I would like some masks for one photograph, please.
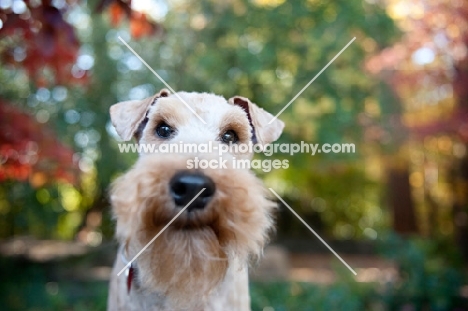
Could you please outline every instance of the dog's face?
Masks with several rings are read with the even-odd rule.
[[[148,154],[141,156],[133,168],[115,182],[112,188],[111,199],[117,223],[116,236],[126,246],[131,259],[176,216],[201,190],[205,189],[189,206],[136,260],[139,272],[138,279],[143,289],[160,292],[171,300],[174,305],[186,305],[203,299],[223,278],[232,259],[246,264],[250,257],[258,256],[261,252],[273,223],[271,214],[275,204],[267,199],[268,195],[261,182],[249,170],[233,168],[230,160],[234,157],[252,156],[232,153],[225,155],[227,168],[201,170],[187,167],[187,161],[195,157],[208,160],[220,160],[217,154],[195,152],[190,154]],[[273,117],[245,98],[237,97],[228,100],[211,94],[177,93],[208,124],[203,124],[185,105],[178,97],[164,90],[149,99],[120,103],[111,107],[111,119],[120,136],[125,140],[135,137],[140,144],[186,143],[205,144],[211,141],[214,146],[230,143],[253,143],[267,144],[277,139],[284,127],[280,120],[267,124]]]

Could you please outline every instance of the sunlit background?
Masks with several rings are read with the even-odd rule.
[[[260,170],[256,173],[294,208],[359,274],[355,277],[284,207],[277,214],[278,229],[262,263],[252,270],[252,310],[468,310],[467,260],[468,251],[468,3],[464,0],[399,0],[333,1],[232,0],[228,1],[100,0],[0,0],[0,305],[6,310],[106,310],[107,280],[116,249],[108,196],[109,184],[136,160],[136,155],[118,153],[118,137],[109,119],[108,108],[118,101],[147,98],[165,86],[117,38],[121,37],[176,90],[218,93],[227,98],[237,95],[246,97],[276,115],[353,37],[357,38],[310,87],[279,117],[287,124],[279,143],[355,143],[355,154],[278,154],[271,157],[289,160],[290,168],[266,173]]]

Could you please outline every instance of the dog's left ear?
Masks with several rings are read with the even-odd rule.
[[[110,113],[111,121],[120,137],[125,141],[129,141],[136,133],[140,125],[143,121],[145,119],[148,108],[155,102],[157,98],[166,97],[171,93],[167,90],[163,89],[159,92],[151,97],[140,100],[134,100],[126,101],[115,104],[110,107]]]
[[[269,113],[250,101],[249,99],[240,96],[236,96],[229,99],[229,103],[239,106],[246,112],[251,126],[253,130],[252,137],[253,143],[262,145],[266,145],[277,140],[280,136],[283,130],[284,126],[284,122],[276,118],[272,123],[271,121],[275,117]]]

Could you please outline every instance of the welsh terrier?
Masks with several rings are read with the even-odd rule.
[[[130,170],[114,182],[110,197],[116,224],[116,236],[120,244],[120,248],[111,277],[108,304],[108,311],[156,310],[235,311],[250,310],[250,299],[248,286],[248,265],[261,254],[273,226],[272,213],[276,204],[268,199],[269,193],[249,169],[240,169],[228,164],[226,168],[188,168],[188,160],[196,158],[210,160],[217,159],[214,152],[157,153],[140,151],[139,159]],[[252,144],[264,146],[278,139],[284,126],[283,122],[277,119],[269,124],[273,116],[245,98],[239,96],[228,99],[213,94],[180,92],[173,94],[163,88],[158,94],[146,99],[123,102],[113,105],[110,109],[111,120],[119,136],[125,141],[135,138],[139,146],[146,144],[161,147],[165,144],[212,144],[214,150],[226,145]],[[253,151],[231,150],[222,156],[228,159],[252,159]],[[144,247],[148,246],[130,265],[129,263]],[[177,218],[173,219],[185,206],[186,208]],[[119,271],[126,272],[118,276]]]

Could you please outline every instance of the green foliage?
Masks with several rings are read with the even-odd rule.
[[[400,310],[404,309],[445,311],[454,310],[464,310],[464,306],[468,305],[468,300],[460,296],[461,285],[466,281],[466,274],[463,270],[463,263],[451,243],[440,241],[406,239],[392,234],[381,240],[379,248],[383,256],[394,263],[398,270],[399,276],[391,282],[364,283],[356,282],[348,270],[340,265],[337,268],[338,281],[332,284],[322,285],[311,283],[285,282],[254,282],[250,284],[252,310],[298,311],[327,310]],[[108,282],[93,281],[91,275],[86,275],[84,279],[64,279],[64,275],[78,275],[71,272],[81,269],[89,270],[89,264],[96,261],[96,255],[89,255],[78,259],[38,264],[23,260],[0,259],[0,273],[2,277],[0,284],[0,299],[4,310],[105,310],[108,287]]]
[[[276,311],[297,310],[297,311],[328,310],[347,310],[351,311],[366,310],[366,306],[371,298],[372,290],[370,286],[363,285],[359,286],[355,283],[342,283],[329,286],[323,286],[306,283],[283,283],[270,283],[266,284],[258,283],[251,284],[252,302],[252,310],[265,310],[265,307],[269,307]]]
[[[326,286],[304,283],[255,283],[251,285],[252,301],[252,310],[262,310],[266,307],[271,307],[274,311],[293,310],[297,311],[320,310],[401,310],[405,309],[418,310],[465,310],[468,306],[468,299],[460,297],[460,290],[466,279],[466,275],[463,271],[463,263],[454,246],[446,241],[436,241],[417,239],[405,239],[395,234],[390,234],[381,240],[379,247],[381,255],[391,261],[398,267],[399,277],[394,282],[382,283],[358,283],[351,278],[349,271],[344,268],[337,272],[340,277],[337,283]]]
[[[288,193],[287,200],[303,217],[319,218],[317,225],[329,234],[339,239],[364,238],[375,238],[374,235],[365,235],[370,230],[379,230],[386,226],[386,218],[381,206],[380,197],[382,185],[369,179],[365,174],[365,165],[351,161],[342,161],[340,165],[331,160],[319,160],[312,158],[308,155],[297,155],[290,158],[290,168],[277,173],[278,179],[285,182],[294,180],[294,184],[289,184],[287,190],[283,192]],[[296,233],[300,236],[307,232],[306,228],[294,226],[294,219],[284,221],[284,229],[291,233],[288,227],[303,231]],[[308,162],[311,167],[307,168],[301,163],[301,159],[303,164]],[[266,176],[268,182],[272,177]]]
[[[355,143],[356,154],[275,156],[290,161],[290,169],[265,173],[264,180],[290,202],[298,202],[294,207],[305,216],[318,218],[325,232],[340,239],[365,238],[364,229],[371,228],[378,231],[386,226],[386,216],[382,213],[380,199],[381,185],[366,174],[366,142],[363,137],[363,128],[356,123],[364,111],[366,100],[383,105],[379,100],[382,85],[363,71],[363,63],[369,52],[365,47],[383,47],[395,40],[397,33],[392,21],[381,6],[358,1],[287,1],[264,6],[254,1],[237,0],[227,3],[219,3],[212,1],[192,1],[171,6],[163,24],[166,30],[163,36],[138,41],[132,40],[125,27],[111,30],[106,16],[91,14],[93,4],[77,6],[73,11],[74,25],[82,43],[81,54],[91,56],[94,61],[90,74],[90,86],[55,86],[47,89],[50,95],[46,100],[37,97],[38,89],[26,83],[27,79],[21,71],[0,68],[0,79],[7,88],[1,95],[16,100],[18,105],[34,114],[46,112],[49,116],[49,124],[65,144],[74,148],[80,157],[80,166],[83,176],[93,181],[75,187],[80,193],[80,218],[89,209],[103,211],[105,225],[102,229],[107,237],[112,233],[108,213],[107,190],[113,178],[128,168],[137,155],[119,153],[109,120],[108,110],[111,105],[119,101],[148,96],[165,86],[117,39],[121,36],[176,90],[219,93],[228,98],[237,94],[248,97],[261,106],[275,114],[298,92],[355,36],[356,40],[281,116],[287,125],[280,143]],[[47,214],[50,206],[34,202],[28,202],[36,212]],[[52,236],[71,237],[68,231],[59,226],[54,226]],[[311,202],[318,197],[326,202],[326,209],[318,211]],[[53,95],[65,90],[65,99]]]
[[[4,183],[0,189],[0,198],[1,206],[0,213],[4,216],[0,218],[0,236],[9,236],[30,234],[40,238],[56,237],[57,227],[60,217],[64,217],[68,214],[64,209],[60,201],[59,192],[57,187],[52,187],[37,189],[32,188],[29,183],[10,182]],[[43,206],[43,209],[37,209],[36,206]],[[66,237],[71,238],[72,234]]]
[[[63,263],[39,264],[30,262],[23,260],[15,260],[0,258],[0,272],[2,276],[2,282],[0,282],[0,299],[2,306],[2,310],[9,311],[17,311],[24,310],[37,311],[70,310],[78,311],[101,310],[106,310],[107,300],[108,282],[87,281],[73,280],[57,280],[54,276],[54,272],[65,267]]]
[[[365,101],[373,101],[380,105],[388,105],[390,101],[379,101],[383,86],[363,71],[363,62],[367,53],[364,49],[365,42],[370,42],[378,46],[384,46],[396,39],[396,27],[381,7],[357,1],[287,1],[277,6],[261,6],[251,1],[234,1],[230,4],[217,5],[210,1],[203,1],[169,11],[165,24],[168,28],[167,40],[158,45],[160,51],[170,51],[174,57],[169,61],[155,62],[154,67],[166,70],[169,81],[174,81],[178,89],[215,92],[228,97],[238,94],[248,97],[275,115],[305,85],[356,35],[357,39],[280,117],[286,124],[285,132],[278,143],[355,143],[356,154],[321,154],[317,155],[299,154],[292,156],[277,154],[273,157],[289,160],[289,169],[277,170],[263,175],[268,185],[274,188],[304,216],[319,218],[322,226],[329,234],[339,239],[368,238],[363,232],[368,227],[378,231],[387,225],[386,215],[382,212],[381,185],[368,177],[366,169],[368,141],[363,140],[363,129],[356,121],[363,112]],[[312,201],[317,198],[325,201],[326,208],[321,211],[314,210]],[[138,52],[147,53],[147,49],[141,48]]]
[[[391,282],[363,283],[355,281],[349,271],[341,265],[335,267],[339,277],[336,283],[327,285],[293,282],[252,282],[250,286],[252,311],[272,310],[279,311],[316,311],[341,310],[345,311],[380,310],[429,310],[440,311],[465,310],[468,305],[468,300],[459,295],[461,287],[467,276],[463,271],[463,264],[453,247],[447,247],[447,242],[415,239],[407,239],[391,234],[381,241],[379,248],[382,255],[393,262],[399,269],[399,277]],[[0,300],[4,310],[105,310],[108,287],[107,282],[93,281],[91,274],[86,274],[84,279],[76,279],[76,271],[80,269],[91,271],[89,265],[97,260],[96,254],[65,261],[40,264],[22,260],[0,259],[0,274],[2,278],[0,285]],[[75,279],[63,278],[65,270],[70,273],[64,275],[75,275]]]
[[[401,307],[408,303],[419,309],[424,308],[428,308],[431,310],[453,310],[458,302],[460,289],[463,283],[466,282],[466,274],[462,272],[463,262],[460,255],[456,250],[455,246],[449,241],[436,241],[417,239],[411,240],[407,240],[393,234],[388,236],[380,246],[382,254],[386,257],[394,261],[399,270],[400,278],[396,284],[387,284],[387,288],[382,297],[386,304],[395,308]]]

